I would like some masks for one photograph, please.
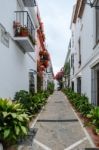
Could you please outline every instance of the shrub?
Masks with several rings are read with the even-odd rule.
[[[53,82],[49,82],[48,85],[47,89],[50,94],[52,94],[54,91],[54,83]]]
[[[88,101],[88,99],[84,94],[83,97],[82,95],[78,101],[79,101],[77,108],[79,112],[80,111],[83,115],[87,115],[91,110],[93,108],[92,103],[91,105]]]
[[[43,91],[42,93],[45,98],[48,98],[49,96],[49,92],[47,91]]]
[[[38,93],[34,95],[32,99],[33,102],[35,106],[34,109],[34,110],[36,114],[42,107],[45,103],[46,101],[46,99],[42,93]]]
[[[4,146],[4,147],[10,145],[10,144],[14,144],[18,139],[19,138],[20,138],[26,135],[28,130],[28,123],[29,119],[27,115],[28,114],[25,114],[24,110],[21,105],[22,104],[16,103],[14,103],[10,100],[4,99],[0,99],[0,143],[1,141]]]
[[[46,92],[42,92],[36,93],[33,95],[32,95],[26,91],[20,90],[22,91],[20,91],[15,94],[15,100],[16,100],[21,103],[26,111],[26,113],[30,116],[31,116],[39,111],[46,102],[47,99],[49,95],[50,94]]]
[[[32,95],[26,91],[22,90],[18,91],[20,92],[16,92],[14,99],[16,100],[23,105],[24,109],[25,109],[27,114],[30,115],[34,113],[34,104],[32,100]]]
[[[68,99],[69,99],[76,109],[77,110],[83,114],[81,115],[86,115],[90,112],[93,107],[90,103],[89,105],[88,99],[85,95],[81,95],[72,91],[71,89],[64,89],[63,92],[67,95]]]
[[[95,132],[99,134],[99,107],[94,107],[96,108],[93,108],[87,116],[87,117],[91,119],[92,124],[96,126]]]

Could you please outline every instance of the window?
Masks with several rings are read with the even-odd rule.
[[[91,93],[92,95],[91,94],[92,98],[92,104],[97,105],[99,106],[99,64],[98,64],[92,68],[91,73]]]
[[[78,42],[79,54],[79,59],[78,57],[79,61],[78,64],[79,62],[79,68],[81,64],[81,39],[79,39]]]
[[[29,92],[34,93],[35,91],[34,78],[33,72],[29,72]]]
[[[72,54],[71,57],[71,68],[73,68],[74,64],[74,54]]]
[[[71,87],[74,92],[74,82],[72,80],[71,85]]]
[[[81,77],[78,77],[77,80],[77,93],[81,94]]]
[[[74,33],[72,31],[72,49],[74,46]]]
[[[73,75],[74,73],[74,54],[72,54],[71,57],[71,67],[73,70]]]

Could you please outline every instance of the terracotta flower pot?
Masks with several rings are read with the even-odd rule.
[[[21,27],[20,32],[20,36],[24,37],[29,36],[29,33],[27,28],[25,27]]]

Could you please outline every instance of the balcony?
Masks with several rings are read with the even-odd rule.
[[[24,6],[27,7],[35,7],[36,5],[36,0],[23,0]]]
[[[30,17],[27,11],[15,11],[15,18],[16,18],[14,22],[13,21],[14,35],[14,39],[19,45],[23,50],[23,51],[28,52],[33,52],[35,48],[35,43],[36,45],[35,40],[35,29]]]

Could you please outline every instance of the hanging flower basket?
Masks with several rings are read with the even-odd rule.
[[[43,66],[44,64],[45,68],[47,68],[49,64],[47,60],[45,62],[44,60]]]
[[[40,51],[39,54],[39,56],[43,56],[43,51]]]
[[[41,71],[45,71],[45,66],[43,65],[41,65],[40,68]]]

